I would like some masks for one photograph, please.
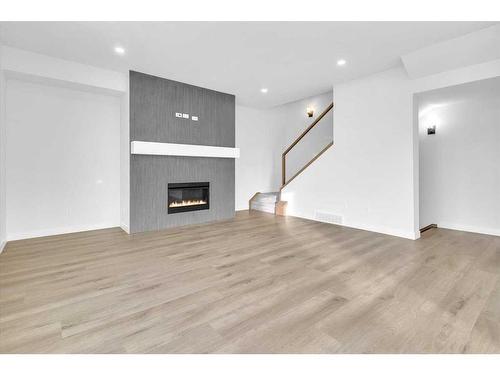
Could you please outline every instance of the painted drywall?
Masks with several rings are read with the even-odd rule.
[[[419,108],[420,172],[420,228],[431,224],[436,224],[440,227],[490,234],[500,235],[500,79],[496,78],[420,94],[418,98],[420,104]],[[427,128],[436,125],[436,135],[427,135]]]
[[[4,46],[2,55],[3,69],[10,72],[30,76],[32,80],[40,79],[45,80],[52,80],[68,86],[84,86],[94,89],[117,94],[123,93],[127,91],[127,75],[120,72],[108,70],[92,66],[52,57],[32,52],[10,47]]]
[[[432,90],[449,87],[483,80],[498,77],[500,76],[500,60],[494,60],[485,63],[468,66],[413,80],[411,81],[412,89],[412,133],[413,155],[413,216],[414,230],[418,239],[419,235],[420,221],[419,206],[419,145],[418,122],[418,103],[417,94]]]
[[[281,142],[281,153],[310,125],[317,119],[320,115],[333,101],[333,94],[330,90],[329,92],[306,98],[273,108],[273,113],[276,118],[276,125],[282,129]],[[286,176],[291,177],[310,160],[320,152],[333,138],[333,114],[331,111],[287,154],[286,161]],[[311,108],[315,111],[313,117],[308,117],[306,112],[307,108]]]
[[[0,45],[0,254],[3,250],[6,243],[6,175],[5,171],[6,157],[6,135],[5,112],[5,78],[3,68],[3,46]]]
[[[121,151],[120,170],[120,196],[121,206],[120,211],[121,227],[128,232],[129,220],[129,131],[128,107],[129,103],[128,90],[128,75],[123,73],[109,70],[43,55],[15,48],[3,46],[0,61],[5,77],[20,80],[25,80],[36,83],[75,90],[81,90],[93,93],[117,96],[121,102],[121,122],[120,147]]]
[[[120,226],[120,101],[118,97],[23,81],[8,78],[6,90],[7,156],[6,172],[7,190],[7,240],[116,226]]]
[[[120,99],[120,107],[121,111],[120,124],[120,226],[125,232],[130,233],[130,127],[129,108],[130,100],[128,87],[127,92],[122,95]],[[128,76],[127,78],[127,87],[129,83]]]
[[[295,180],[283,190],[282,199],[289,201],[288,214],[318,220],[324,220],[324,212],[341,216],[343,225],[414,239],[419,238],[419,168],[418,133],[413,95],[420,92],[493,77],[500,76],[500,61],[495,61],[445,72],[411,81],[402,67],[391,69],[381,73],[334,87],[334,132],[335,144]]]
[[[281,184],[281,154],[321,113],[332,101],[332,91],[269,109],[256,109],[243,106],[236,106],[236,147],[240,148],[240,158],[236,160],[236,210],[243,210],[248,209],[248,201],[256,192],[274,192],[279,191]],[[287,165],[289,170],[296,170],[312,158],[313,154],[321,149],[322,141],[326,139],[331,140],[333,136],[332,118],[322,123],[300,146],[300,155],[305,157],[296,159],[290,158]],[[312,118],[308,117],[306,111],[309,106],[315,110]]]
[[[315,121],[318,117],[333,101],[333,91],[329,91],[317,95],[275,107],[272,110],[276,118],[278,125],[283,128],[282,140],[283,144],[283,148],[285,148],[293,142],[311,123]],[[307,108],[312,108],[314,111],[313,117],[308,117],[306,112]],[[331,134],[331,129],[324,128],[326,133]]]
[[[247,210],[249,200],[256,192],[265,192],[278,191],[280,183],[281,166],[280,168],[281,140],[282,132],[276,120],[276,116],[273,110],[263,110],[250,108],[242,106],[236,106],[236,147],[240,148],[240,158],[235,161],[235,204],[236,210]]]
[[[410,78],[415,78],[427,76],[463,67],[475,65],[486,62],[492,61],[500,58],[500,25],[495,25],[490,27],[425,47],[401,56],[406,70]]]
[[[132,233],[233,218],[235,213],[235,162],[233,158],[185,157],[134,154],[130,156],[130,231]],[[137,72],[130,72],[130,140],[228,147],[235,147],[235,96]],[[168,214],[168,183],[210,182],[210,209],[204,210]],[[177,113],[189,114],[189,119],[175,117]],[[193,115],[198,117],[197,121],[190,119]]]
[[[403,68],[388,71],[359,80],[336,86],[334,90],[334,104],[335,144],[289,185],[282,191],[282,199],[289,201],[287,212],[293,216],[315,219],[325,213],[341,216],[343,225],[412,238],[411,207],[411,139],[410,108],[411,102],[409,83]]]

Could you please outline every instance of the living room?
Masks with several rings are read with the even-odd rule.
[[[118,21],[0,22],[0,352],[14,354],[150,354],[254,354],[385,354],[500,353],[500,147],[500,23],[493,21],[316,22],[238,22]]]

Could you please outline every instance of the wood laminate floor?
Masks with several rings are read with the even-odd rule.
[[[234,220],[129,236],[117,228],[11,242],[0,256],[0,352],[7,353],[468,353],[500,353],[500,237],[437,229],[426,231],[420,240],[415,241],[289,217],[278,217],[256,212],[239,212]]]

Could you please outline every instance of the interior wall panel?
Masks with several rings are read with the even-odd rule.
[[[136,155],[131,155],[130,166],[130,229],[132,233],[155,230],[183,225],[192,224],[228,219],[234,216],[235,208],[235,159]],[[142,141],[176,143],[228,147],[235,147],[235,96],[137,72],[130,72],[130,141]],[[185,182],[210,182],[210,209],[172,214],[168,214],[168,183],[182,183]],[[190,115],[189,119],[175,117],[175,113],[186,113]],[[198,116],[198,121],[191,120],[192,115]]]

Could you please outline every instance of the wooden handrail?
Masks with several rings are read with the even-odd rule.
[[[328,149],[333,145],[333,141],[328,144],[315,156],[305,165],[289,179],[286,183],[281,186],[280,191],[286,186],[294,179],[300,174],[311,164],[317,159]]]
[[[286,178],[286,156],[289,151],[319,122],[334,106],[333,101],[318,117],[315,121],[304,130],[286,150],[282,154],[282,188],[289,182],[292,180],[290,179],[287,183]],[[297,173],[291,178],[294,178],[316,159],[320,155],[333,144],[333,142],[324,149],[314,158],[309,162]]]

